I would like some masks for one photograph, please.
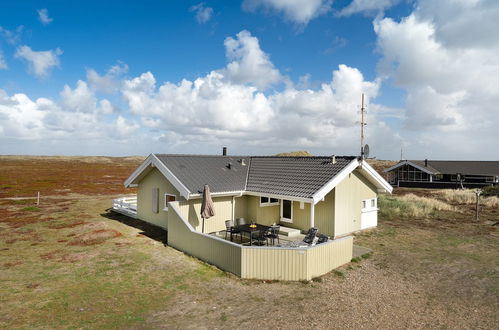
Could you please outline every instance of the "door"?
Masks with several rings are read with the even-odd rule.
[[[292,223],[293,222],[292,218],[293,214],[293,210],[292,205],[293,207],[293,202],[289,200],[282,200],[281,205],[281,221],[284,222]]]
[[[363,229],[372,228],[377,226],[377,214],[378,210],[377,205],[377,200],[375,197],[374,199],[370,199],[362,201],[361,218],[361,229]]]

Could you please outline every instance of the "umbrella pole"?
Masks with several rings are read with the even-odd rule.
[[[202,225],[202,233],[204,233],[204,225],[205,219],[206,218],[202,217],[203,220]]]

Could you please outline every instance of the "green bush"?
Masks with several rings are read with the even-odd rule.
[[[499,197],[499,186],[487,186],[482,189],[482,194],[484,197],[493,196]]]

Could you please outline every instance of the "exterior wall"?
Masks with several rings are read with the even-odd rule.
[[[188,254],[198,258],[211,264],[215,265],[221,269],[235,274],[241,277],[241,252],[242,246],[228,241],[194,231],[193,227],[189,227],[182,218],[182,214],[178,206],[178,202],[172,203],[177,205],[171,205],[172,209],[169,218],[168,245],[173,247]]]
[[[310,227],[310,203],[304,203],[304,208],[300,210],[300,202],[293,201],[293,213],[292,218],[293,222],[291,223],[285,222],[281,222],[281,225],[288,227],[293,228],[299,229],[303,231],[307,231]]]
[[[361,204],[362,200],[377,198],[377,188],[372,184],[359,173],[357,171],[353,171],[349,176],[339,183],[335,188],[334,227],[334,237],[345,235],[361,229]]]
[[[171,194],[183,199],[180,194],[172,184],[155,168],[154,168],[139,182],[137,194],[137,217],[140,219],[166,229],[168,229],[168,211],[163,211],[164,199],[164,194],[166,193]],[[158,188],[159,190],[158,198],[159,202],[158,212],[154,213],[152,209],[152,192],[153,188]]]
[[[212,236],[195,231],[181,212],[179,202],[171,202],[170,206],[169,223],[169,234],[168,245],[218,267],[223,270],[233,273],[243,278],[247,278],[271,280],[289,280],[293,281],[304,280],[310,280],[314,277],[321,276],[335,268],[350,261],[352,256],[353,246],[353,237],[348,237],[330,241],[313,247],[301,248],[255,247],[244,246]]]
[[[321,244],[307,250],[307,279],[311,279],[325,274],[338,267],[351,261],[353,254],[353,236],[349,236],[343,238],[337,239],[328,244]]]
[[[315,217],[314,221],[315,223],[315,227],[319,229],[319,233],[332,237],[334,236],[335,206],[335,189],[334,189],[326,195],[323,201],[318,202],[315,206]]]
[[[248,196],[250,195],[246,196],[247,200],[247,211],[248,209],[246,220],[250,221],[254,221],[261,224],[270,226],[275,223],[279,223],[280,215],[280,204],[276,205],[260,207],[260,197],[256,196]]]
[[[215,215],[205,220],[204,231],[205,233],[216,232],[225,230],[225,221],[232,219],[232,196],[225,197],[212,197],[214,205]],[[196,231],[201,232],[202,230],[202,224],[203,220],[201,216],[201,209],[202,199],[193,199],[189,200],[180,201],[179,206],[183,216],[187,218],[189,223]],[[236,198],[235,203],[241,202]]]

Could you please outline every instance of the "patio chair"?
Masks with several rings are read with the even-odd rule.
[[[317,244],[319,244],[327,242],[329,239],[329,237],[323,234],[320,234],[318,238]]]
[[[236,224],[239,225],[243,225],[247,223],[245,219],[243,218],[240,218],[236,219]]]
[[[261,245],[265,245],[265,243],[268,247],[268,240],[267,236],[268,234],[268,230],[261,230],[257,235],[252,237],[252,244]]]
[[[275,239],[277,239],[278,243],[279,244],[280,244],[279,237],[280,225],[273,225],[275,226],[271,226],[270,229],[267,234],[267,238],[271,240],[271,244],[274,245],[275,245]]]
[[[234,227],[234,223],[233,220],[228,220],[226,221],[225,222],[226,230],[225,235],[225,239],[227,239],[227,234],[230,233],[230,239],[232,242],[232,235],[235,234],[240,234],[240,239],[242,243],[242,232]]]
[[[309,244],[309,245],[312,244],[315,237],[318,231],[318,229],[314,227],[311,227],[308,231],[303,240],[303,242]]]

